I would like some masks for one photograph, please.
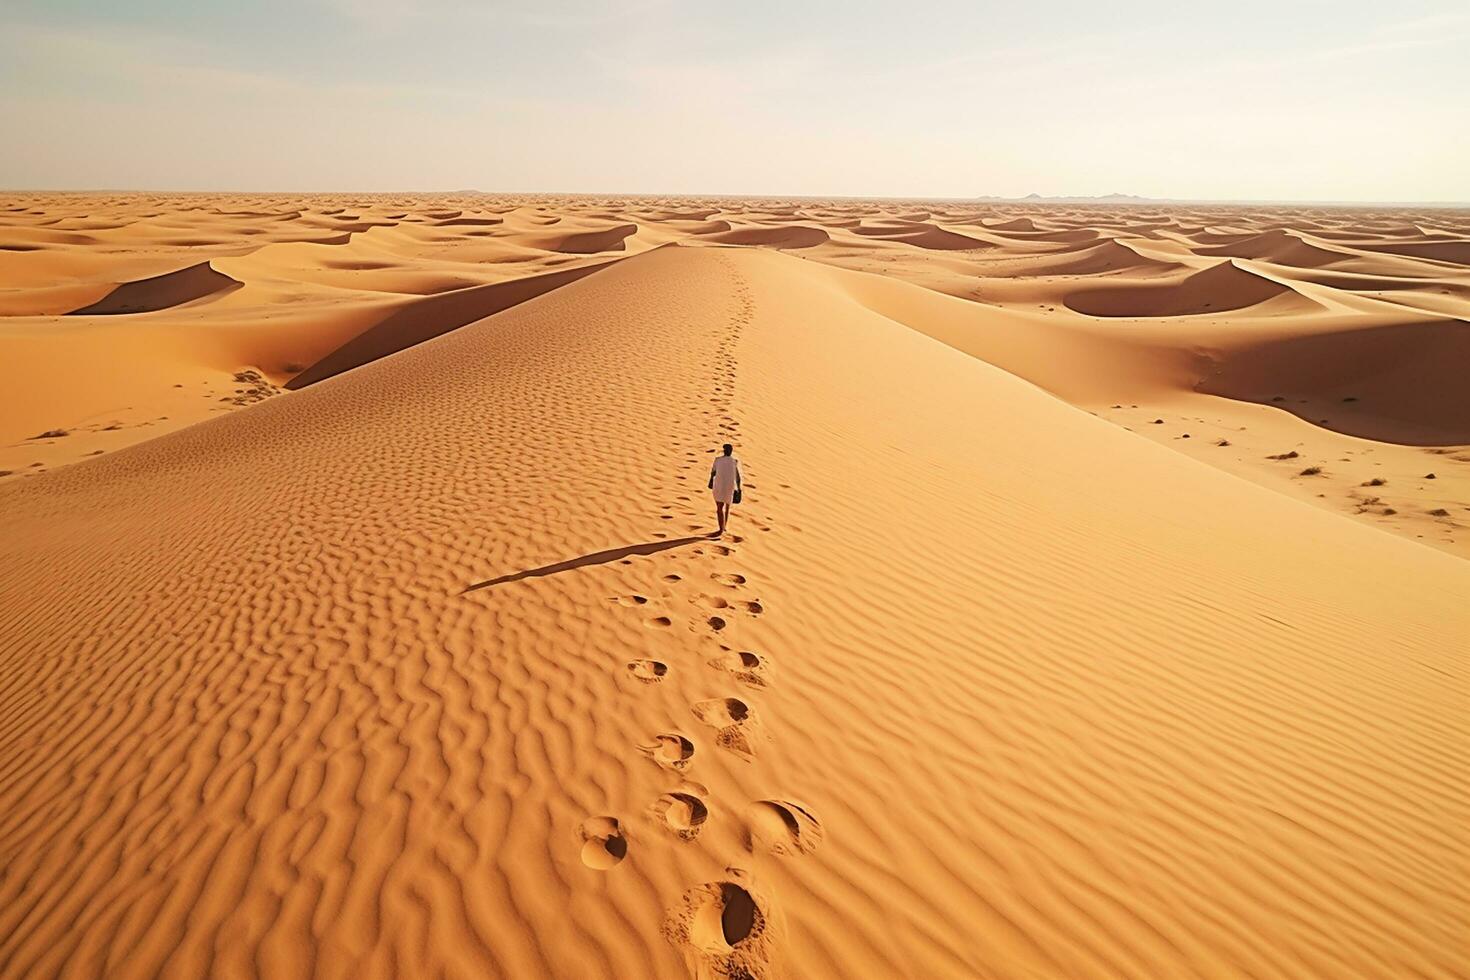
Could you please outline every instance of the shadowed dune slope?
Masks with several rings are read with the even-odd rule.
[[[1143,255],[1128,246],[1112,240],[1079,249],[1012,260],[1006,269],[1008,276],[1076,276],[1107,275],[1125,272],[1139,272],[1154,273],[1176,271],[1180,268],[1177,264],[1163,262]]]
[[[1386,243],[1358,244],[1358,247],[1372,251],[1470,267],[1470,239],[1450,241],[1408,242],[1398,244]]]
[[[745,227],[730,229],[727,224],[726,229],[700,235],[700,239],[722,244],[744,246],[763,246],[781,249],[796,249],[814,247],[830,241],[830,234],[822,229],[799,225],[791,225],[776,227]]]
[[[285,388],[299,389],[415,345],[472,322],[488,317],[585,277],[610,265],[606,262],[503,282],[472,287],[439,294],[401,306],[381,320],[288,381]]]
[[[1029,232],[1038,230],[1033,220],[1029,218],[1017,218],[1008,220],[987,219],[984,223],[987,228],[1000,231],[1024,231]]]
[[[1449,976],[1464,967],[1467,716],[1463,675],[1470,565],[1231,478],[1069,406],[1031,385],[870,310],[799,258],[761,249],[662,248],[354,371],[131,448],[0,488],[0,963],[6,976],[412,975],[601,977]],[[706,541],[708,451],[721,434],[740,443],[748,484],[730,536]]]
[[[1460,321],[1414,322],[1256,339],[1239,336],[1219,352],[1197,390],[1271,405],[1283,390],[1310,397],[1316,405],[1337,402],[1326,419],[1309,416],[1309,420],[1337,431],[1384,442],[1431,446],[1470,443],[1470,384],[1466,381],[1470,359],[1470,325]],[[1295,411],[1292,403],[1283,403],[1282,408]]]
[[[1171,279],[1154,279],[1138,283],[1116,280],[1107,286],[1080,290],[1066,294],[1062,300],[1069,309],[1089,316],[1146,318],[1188,316],[1242,309],[1282,297],[1295,299],[1294,307],[1311,308],[1317,305],[1286,285],[1248,271],[1226,261],[1200,271],[1187,271]]]
[[[74,315],[124,314],[156,311],[192,302],[238,288],[242,285],[239,281],[215,270],[207,261],[177,271],[121,284],[97,301],[69,312]]]
[[[995,247],[993,243],[952,231],[927,223],[905,223],[854,228],[854,232],[867,237],[896,242],[926,249],[946,251],[989,249]]]
[[[691,236],[700,236],[714,233],[730,231],[732,227],[728,220],[718,219],[703,220],[681,219],[665,222],[666,225]]]
[[[1318,247],[1282,230],[1273,230],[1262,234],[1228,244],[1196,248],[1196,253],[1201,255],[1234,257],[1267,261],[1280,264],[1305,268],[1316,268],[1331,265],[1349,259],[1351,255]]]
[[[625,239],[638,232],[637,224],[624,224],[600,230],[582,231],[550,235],[528,236],[522,241],[535,247],[551,251],[576,254],[583,254],[607,251],[620,251],[625,249]]]

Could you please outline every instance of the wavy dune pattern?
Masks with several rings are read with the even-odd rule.
[[[0,255],[0,305],[207,266],[242,286],[123,317],[12,313],[0,321],[7,473],[0,491],[0,976],[976,977],[1247,976],[1457,976],[1466,970],[1466,699],[1470,397],[1456,370],[1467,345],[1458,272],[1317,234],[1336,229],[1381,242],[1363,222],[1465,230],[1465,215],[995,207],[934,203],[455,197],[20,198],[0,226],[59,220],[105,238],[151,222],[130,250],[59,241]],[[1353,263],[1289,275],[1292,245],[1243,257],[1204,253],[1220,229],[1267,236],[1269,220],[1301,224]],[[706,478],[716,444],[736,443],[747,481],[728,535],[711,539]],[[301,243],[307,220],[371,226],[334,245]],[[616,248],[568,252],[552,238],[627,227]],[[987,243],[973,250],[914,246],[918,223]],[[1415,286],[1390,303],[1359,287],[1412,272]],[[464,283],[430,295],[400,288],[433,274]],[[1116,314],[1071,309],[1077,296],[1104,297]],[[217,244],[162,246],[165,233]]]

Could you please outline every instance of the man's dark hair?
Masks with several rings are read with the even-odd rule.
[[[732,445],[727,443],[723,445],[723,451],[724,455],[728,456],[732,454],[733,450]]]

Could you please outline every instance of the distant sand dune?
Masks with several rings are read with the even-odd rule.
[[[545,250],[575,254],[586,254],[609,251],[620,251],[625,249],[625,239],[639,232],[636,224],[629,223],[593,231],[581,231],[542,236],[525,236],[520,239],[523,243]]]
[[[1290,287],[1248,271],[1227,260],[1201,271],[1188,272],[1169,281],[1153,280],[1135,285],[1120,283],[1115,286],[1082,290],[1065,295],[1062,300],[1068,308],[1088,316],[1107,317],[1175,317],[1208,314],[1242,309],[1282,297],[1294,297],[1296,308],[1310,308],[1313,304]]]
[[[1090,229],[1018,231],[1002,231],[998,229],[987,229],[995,231],[997,239],[1004,242],[1030,242],[1067,244],[1085,246],[1097,242],[1101,237],[1099,231]]]
[[[490,226],[495,226],[504,224],[504,218],[468,217],[454,217],[433,222],[435,227]]]
[[[1178,270],[1178,265],[1147,257],[1127,245],[1114,240],[1107,240],[1081,249],[1015,260],[1017,264],[1005,267],[1008,275],[1043,276],[1089,276],[1119,273],[1129,271],[1157,274]]]
[[[94,303],[69,311],[71,315],[113,315],[157,311],[216,296],[241,287],[243,283],[215,270],[207,261],[177,271],[121,284]]]
[[[1283,231],[1273,231],[1221,245],[1209,246],[1196,249],[1197,255],[1224,256],[1262,260],[1278,264],[1308,268],[1319,268],[1351,258],[1350,254],[1318,247]]]
[[[648,212],[644,213],[648,220],[662,222],[678,222],[682,221],[695,222],[705,221],[720,211],[716,208],[705,208],[703,209],[677,210],[667,210]]]
[[[1021,231],[1032,232],[1038,230],[1032,218],[1020,217],[1006,220],[988,220],[984,222],[985,227],[999,231]]]
[[[973,250],[995,248],[994,243],[945,229],[933,224],[921,222],[917,223],[900,222],[898,223],[861,226],[851,229],[858,234],[926,249],[941,250]]]
[[[798,249],[814,247],[826,243],[831,237],[825,230],[801,225],[787,225],[776,227],[742,227],[702,234],[703,239],[723,244],[746,246],[761,246],[782,249]]]
[[[1208,228],[1203,231],[1189,233],[1188,237],[1195,242],[1204,245],[1223,245],[1246,241],[1259,236],[1244,230],[1221,230]]]
[[[1466,266],[1470,266],[1470,241],[1435,241],[1431,242],[1409,242],[1400,244],[1384,243],[1360,244],[1359,247],[1371,251]]]
[[[667,222],[685,234],[692,236],[701,236],[730,231],[732,227],[729,221],[722,219],[698,220],[680,220]]]

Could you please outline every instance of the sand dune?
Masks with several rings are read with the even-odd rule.
[[[1455,246],[1459,212],[505,196],[498,195],[29,195],[2,203],[0,328],[0,975],[652,977],[1453,976],[1465,973],[1466,642],[1470,632],[1470,406],[1467,272],[1408,245]],[[729,536],[709,539],[708,454],[723,440],[738,445],[748,481]],[[147,302],[129,316],[59,316],[70,309]]]
[[[679,231],[691,236],[704,235],[721,232],[730,231],[732,227],[729,221],[722,219],[698,220],[675,219],[667,223]]]
[[[289,389],[301,388],[415,345],[472,322],[483,319],[556,289],[606,267],[610,263],[601,263],[503,282],[472,287],[434,296],[400,307],[325,357],[293,377],[285,386]]]
[[[1464,266],[1470,266],[1470,240],[1460,241],[1409,242],[1400,244],[1377,242],[1369,244],[1360,243],[1360,247],[1370,251],[1399,255]]]
[[[242,283],[214,269],[207,261],[190,267],[140,280],[120,284],[94,303],[69,311],[73,315],[109,315],[158,311],[218,295],[240,287]]]
[[[1203,972],[1382,976],[1456,971],[1464,901],[1453,815],[1467,803],[1456,769],[1470,734],[1453,684],[1470,574],[1463,562],[1213,472],[873,311],[817,265],[767,249],[661,248],[483,320],[304,389],[92,461],[2,487],[0,575],[13,589],[0,620],[2,728],[0,931],[8,971],[130,974],[299,971],[324,958],[352,972],[562,976],[1176,975]],[[733,537],[708,541],[701,489],[712,432],[740,442],[752,482]],[[567,494],[590,475],[619,494]]]
[[[638,232],[637,224],[625,224],[594,231],[580,231],[561,234],[524,238],[523,242],[537,248],[559,252],[581,254],[609,251],[622,251],[625,247],[624,240]]]
[[[118,447],[235,406],[234,374],[257,370],[278,386],[398,310],[406,297],[435,296],[581,266],[600,255],[631,254],[674,241],[794,249],[819,262],[894,277],[1007,315],[1003,322],[1042,338],[1086,336],[1086,357],[1107,356],[1120,385],[1102,377],[1082,387],[1111,396],[1077,403],[1133,429],[1141,391],[1182,397],[1173,372],[1161,386],[1108,351],[1122,350],[1095,329],[1108,319],[1135,333],[1147,318],[1162,324],[1188,316],[1196,339],[1228,349],[1235,331],[1250,337],[1259,322],[1307,333],[1461,319],[1470,283],[1455,265],[1374,247],[1456,243],[1466,232],[1453,213],[1298,209],[910,206],[901,203],[576,199],[472,195],[296,197],[38,196],[5,212],[0,238],[0,309],[28,353],[8,364],[11,390],[28,390],[34,406],[0,428],[0,472],[27,474]],[[247,288],[209,297],[213,312],[197,316],[229,341],[185,354],[165,372],[143,364],[147,351],[132,343],[110,373],[105,360],[69,358],[45,318],[92,305],[121,284],[165,275],[203,262]],[[123,414],[96,418],[107,404],[22,380],[18,375],[69,361],[86,365],[77,384],[116,395]],[[1403,515],[1422,512],[1418,502],[1378,525],[1456,549],[1460,529],[1452,519],[1421,528]],[[1298,497],[1299,487],[1246,464],[1254,447],[1231,437],[1236,453],[1221,466]],[[170,351],[192,330],[183,306],[133,316],[160,318]],[[1335,416],[1306,391],[1285,394],[1298,417],[1314,425]],[[29,442],[29,422],[82,435],[43,444]],[[1455,495],[1424,491],[1422,513],[1454,508]],[[178,405],[171,389],[202,383],[194,405]],[[338,232],[302,224],[304,219],[372,227]],[[607,253],[558,250],[612,244],[631,225],[639,227]],[[1195,414],[1223,427],[1239,407]],[[1360,517],[1354,503],[1326,495],[1328,508]],[[1193,276],[1229,257],[1238,266],[1195,280]],[[1165,442],[1215,464],[1227,454],[1201,457],[1193,443]],[[984,243],[953,242],[933,230]],[[964,248],[914,248],[919,241]],[[1168,430],[1134,430],[1162,440]],[[1157,404],[1155,418],[1180,406]],[[88,235],[68,243],[55,235]]]
[[[676,209],[640,212],[640,215],[650,221],[663,222],[677,222],[684,221],[697,223],[706,221],[719,213],[719,208],[700,208],[702,209],[680,210]]]
[[[1199,271],[1187,270],[1168,280],[1160,279],[1140,284],[1123,284],[1082,290],[1064,295],[1063,301],[1069,309],[1091,316],[1106,317],[1170,317],[1189,316],[1243,309],[1283,297],[1293,299],[1293,309],[1310,308],[1313,304],[1286,285],[1248,271],[1227,260]]]
[[[1143,274],[1157,274],[1178,271],[1180,267],[1176,263],[1160,261],[1140,253],[1137,249],[1117,240],[1111,239],[1078,249],[1015,260],[1005,268],[1009,276],[1090,276],[1128,272]]]
[[[475,217],[455,217],[434,221],[433,225],[437,227],[485,227],[501,225],[505,222],[503,218]]]
[[[1120,397],[1156,397],[1194,390],[1210,364],[1195,343],[1169,328],[1152,332],[1134,327],[1125,334],[1098,327],[1095,322],[1063,323],[1044,314],[1020,309],[996,309],[948,296],[890,277],[830,269],[824,276],[812,275],[812,285],[828,283],[871,312],[898,323],[1024,379],[1072,403],[1082,405],[1106,404]]]
[[[1465,365],[1470,363],[1470,324],[1460,321],[1406,323],[1260,339],[1241,338],[1215,362],[1199,390],[1269,404],[1285,390],[1311,398],[1311,404],[1337,402],[1330,418],[1319,421],[1334,430],[1377,441],[1430,446],[1470,443],[1470,385],[1465,384]]]
[[[1285,265],[1307,268],[1318,268],[1348,259],[1349,255],[1316,246],[1284,231],[1276,230],[1225,244],[1196,249],[1198,254],[1263,260]]]
[[[857,227],[852,230],[858,234],[927,249],[944,250],[964,250],[993,248],[993,243],[971,236],[948,230],[929,222],[901,222]]]
[[[762,246],[783,249],[797,249],[814,247],[828,241],[830,236],[825,230],[799,225],[791,225],[780,227],[743,227],[703,234],[702,238],[722,244],[748,246]]]
[[[990,219],[984,222],[986,227],[1000,231],[1037,231],[1034,221],[1026,216],[1007,220]]]
[[[1100,238],[1099,231],[1091,228],[1078,228],[1080,229],[1021,231],[995,231],[997,240],[1008,243],[1028,242],[1089,246]],[[1125,227],[1119,230],[1123,235],[1135,235],[1141,233],[1136,228]]]

